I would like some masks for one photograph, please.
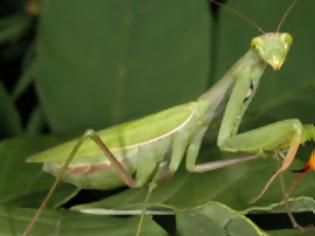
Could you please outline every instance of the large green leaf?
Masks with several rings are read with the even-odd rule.
[[[146,114],[197,97],[204,87],[208,69],[209,18],[207,14],[208,9],[206,1],[118,1],[68,1],[44,1],[39,30],[39,57],[40,77],[36,82],[37,90],[49,121],[54,131],[67,133],[89,127],[98,128]],[[268,158],[204,174],[189,174],[183,168],[171,179],[157,185],[149,202],[149,206],[154,210],[171,212],[182,211],[180,227],[187,226],[186,230],[192,230],[201,225],[207,229],[216,225],[204,212],[195,212],[195,207],[202,207],[211,200],[219,201],[234,209],[253,214],[283,212],[282,197],[279,182],[275,182],[262,199],[253,206],[248,203],[258,192],[280,163]],[[314,34],[310,23],[314,21],[312,9],[315,3],[310,1],[300,1],[288,17],[282,29],[293,34],[295,41],[281,72],[274,73],[270,68],[263,78],[255,100],[245,118],[248,127],[258,127],[277,120],[294,117],[298,117],[305,122],[314,122],[314,101],[315,80],[313,68]],[[2,204],[36,208],[51,182],[47,174],[42,174],[39,166],[24,163],[24,158],[36,151],[50,145],[44,140],[13,140],[0,143],[0,200]],[[249,48],[250,39],[255,35],[254,30],[237,16],[223,10],[218,38],[217,53],[216,80]],[[251,15],[264,27],[273,30],[291,0],[265,1],[236,0],[231,2],[232,6],[238,8],[246,15]],[[93,204],[77,206],[75,209],[95,211],[100,208],[107,210],[118,210],[141,209],[147,189],[129,190]],[[298,196],[290,202],[293,212],[314,211],[314,184],[312,175],[306,175],[293,195]],[[57,190],[56,199],[51,203],[58,203],[69,196],[68,187]],[[201,157],[208,161],[214,158],[222,158],[221,153],[213,150],[207,150]],[[296,231],[270,233],[277,235],[295,235]],[[291,183],[294,175],[289,173],[284,177],[287,184]],[[293,168],[300,169],[305,163],[298,160]],[[122,220],[113,225],[118,230],[125,224]],[[215,143],[215,130],[208,141]],[[237,230],[239,223],[237,219],[234,225]],[[216,232],[222,232],[220,226]],[[5,219],[12,220],[5,214]]]
[[[30,236],[41,236],[45,235],[50,236],[54,235],[65,236],[75,235],[82,236],[86,235],[93,236],[109,235],[112,236],[129,236],[135,234],[138,218],[136,217],[126,219],[124,218],[118,218],[99,216],[95,216],[66,212],[49,210],[44,212],[32,230]],[[21,235],[35,211],[27,209],[0,206],[0,235],[5,235],[16,236]],[[142,235],[159,236],[166,235],[164,230],[149,218],[146,218],[144,222],[144,226],[142,230]]]
[[[76,1],[75,8],[70,1],[46,1],[41,19],[39,43],[39,56],[41,76],[36,84],[50,122],[55,131],[62,132],[77,130],[88,127],[99,128],[124,120],[137,117],[195,97],[202,90],[207,76],[208,58],[208,22],[206,2],[174,1],[164,1],[139,3],[134,1],[97,1],[87,7],[85,1]],[[311,20],[313,3],[304,1],[297,4],[286,20],[283,29],[292,33],[296,41],[281,72],[275,73],[268,69],[251,110],[256,115],[250,118],[255,120],[259,118],[259,124],[290,117],[298,117],[307,122],[312,122],[313,116],[308,107],[315,105],[312,98],[314,91],[314,73],[312,69],[313,30],[301,30],[301,25],[307,25]],[[216,51],[216,78],[220,77],[249,47],[250,39],[257,34],[253,27],[229,12],[222,10],[221,29],[217,34],[218,40]],[[276,1],[267,0],[262,3],[247,1],[233,1],[233,7],[239,8],[245,15],[251,15],[261,25],[271,31],[275,30],[277,24],[291,1]],[[305,24],[301,23],[301,19],[305,19]]]
[[[67,1],[58,0],[54,1],[44,1],[39,30],[39,63],[40,77],[36,82],[41,101],[53,130],[60,133],[71,132],[89,128],[103,128],[112,124],[154,112],[172,105],[193,99],[203,91],[206,83],[209,62],[208,58],[209,20],[207,2],[202,0],[194,1],[184,0],[136,1],[116,0],[106,1],[100,0],[89,3],[83,0]]]
[[[211,202],[204,206],[193,209],[186,210],[177,212],[176,220],[178,226],[178,230],[182,236],[194,235],[203,236],[213,235],[220,236],[224,236],[228,235],[235,236],[259,236],[268,235],[263,232],[247,218],[235,211],[229,208],[222,204]]]
[[[51,185],[54,178],[43,172],[40,165],[26,163],[25,159],[34,153],[42,150],[56,144],[57,140],[52,138],[44,137],[43,138],[23,139],[24,138],[7,140],[0,143],[0,204],[9,204],[24,207],[38,207]],[[62,184],[59,188],[59,190],[52,199],[49,205],[58,205],[63,202],[70,196],[71,196],[75,190],[73,186],[66,184]]]

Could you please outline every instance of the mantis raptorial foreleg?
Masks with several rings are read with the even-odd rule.
[[[285,157],[281,166],[268,181],[261,192],[252,202],[256,201],[263,195],[275,178],[289,167],[293,160],[300,144],[303,130],[303,126],[299,120],[294,119],[281,121],[256,129],[240,134],[235,134],[238,127],[234,127],[234,123],[238,125],[239,113],[234,112],[235,116],[234,118],[230,116],[225,119],[227,123],[222,123],[218,138],[218,144],[220,149],[227,151],[238,152],[236,151],[247,152],[264,152],[280,149],[285,147],[289,147],[286,157]],[[228,108],[235,109],[235,105],[232,100],[228,106]],[[242,101],[246,101],[245,97],[238,97]],[[242,106],[242,102],[241,104],[238,106]]]
[[[250,131],[241,134],[237,134],[238,129],[242,118],[258,86],[260,76],[256,76],[262,72],[257,66],[248,67],[242,69],[237,75],[237,81],[232,92],[229,102],[228,102],[218,136],[217,143],[220,149],[225,151],[236,152],[261,153],[289,147],[289,151],[284,159],[283,163],[279,170],[272,176],[258,196],[253,201],[257,201],[264,193],[276,177],[281,173],[286,170],[293,161],[299,145],[302,141],[300,136],[304,135],[308,139],[313,139],[314,126],[305,126],[308,128],[304,128],[300,121],[296,119],[287,120],[278,122]],[[278,58],[274,56],[271,60],[271,63],[277,70],[284,60],[280,57]],[[258,39],[258,41],[253,40],[254,45],[257,43],[263,46],[263,42]],[[253,64],[255,65],[255,56],[253,55]]]

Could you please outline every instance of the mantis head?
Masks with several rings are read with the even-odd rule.
[[[293,41],[293,39],[291,35],[287,33],[280,33],[276,32],[278,33],[267,33],[257,37],[253,38],[251,42],[251,46],[256,53],[268,64],[275,70],[279,70],[284,62],[286,58],[288,52]]]

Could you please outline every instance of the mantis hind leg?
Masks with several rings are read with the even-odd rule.
[[[23,236],[27,236],[45,208],[46,208],[51,197],[55,191],[58,185],[61,181],[69,165],[74,158],[79,149],[82,145],[85,139],[90,138],[95,142],[104,154],[104,156],[108,158],[110,162],[113,166],[118,172],[126,184],[130,187],[136,187],[136,182],[123,166],[116,158],[94,130],[87,130],[77,141],[74,146],[72,150],[58,174],[54,182],[46,196],[23,233]]]

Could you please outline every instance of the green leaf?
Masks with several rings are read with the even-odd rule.
[[[223,236],[227,235],[236,236],[248,236],[267,235],[256,226],[248,219],[242,215],[222,204],[214,202],[211,202],[202,207],[200,207],[183,211],[179,211],[176,215],[176,219],[178,227],[178,230],[182,236],[191,235],[205,236],[210,235]]]
[[[21,124],[19,115],[12,100],[11,99],[1,81],[0,82],[0,129],[1,129],[0,133],[0,137],[6,137],[16,135],[20,133],[21,133]]]
[[[26,139],[22,138],[18,139],[7,140],[0,143],[0,204],[9,204],[24,207],[38,207],[51,186],[53,179],[51,176],[43,172],[40,165],[26,163],[25,159],[31,155],[44,149],[50,147],[59,141],[53,138],[43,137],[41,138],[30,138]],[[73,186],[66,184],[61,184],[58,189],[60,190],[54,195],[49,204],[49,206],[59,205],[71,196],[76,190]]]
[[[14,89],[12,93],[12,97],[15,101],[16,100],[21,97],[21,96],[31,84],[37,72],[37,66],[36,55],[34,45],[31,45],[26,54],[23,60],[22,71],[19,79],[15,85]]]
[[[314,198],[310,197],[303,196],[299,196],[297,197],[293,197],[289,199],[288,200],[288,205],[291,211],[296,212],[306,212],[308,211],[315,212],[315,203]],[[267,206],[260,207],[258,206],[254,206],[249,208],[244,211],[243,212],[243,213],[247,214],[251,214],[272,213],[276,213],[283,212],[284,208],[284,204],[283,202],[279,202],[279,203],[272,204]]]
[[[25,31],[30,24],[30,17],[25,15],[15,15],[17,16],[13,16],[6,18],[0,20],[0,44],[10,41],[13,41],[18,39]]]
[[[271,235],[269,236],[312,236],[314,235],[314,231],[312,230],[307,230],[303,232],[299,230],[294,230],[290,229],[292,230],[278,230],[267,232]]]
[[[41,132],[46,123],[44,122],[46,121],[44,117],[42,109],[39,107],[35,107],[32,111],[26,127],[25,130],[26,135],[31,136],[39,135]]]
[[[57,0],[43,2],[43,11],[41,15],[39,31],[39,68],[40,78],[36,81],[40,100],[53,130],[60,133],[77,132],[87,128],[101,129],[116,123],[128,120],[155,112],[173,105],[185,102],[196,98],[205,88],[207,77],[209,61],[208,57],[209,25],[209,19],[207,2],[202,0],[192,1],[187,0],[133,1],[118,0],[104,1],[100,0],[89,3],[83,0],[68,1]]]
[[[215,224],[211,218],[210,219],[206,217],[202,214],[195,210],[188,210],[185,212],[177,214],[176,220],[179,233],[183,236],[193,235],[204,236],[209,235],[210,231],[213,235],[221,236],[219,235],[225,236],[224,232],[219,226]]]
[[[128,218],[118,218],[102,216],[94,216],[70,212],[46,210],[41,216],[31,232],[30,236],[54,235],[63,236],[77,235],[82,236],[86,235],[93,236],[109,235],[112,236],[125,236],[134,235],[138,221],[138,217]],[[2,206],[0,206],[0,235],[22,235],[22,233],[25,229],[35,211],[27,209]],[[142,235],[159,236],[166,235],[164,230],[150,219],[146,218],[144,222],[144,226],[142,230]]]

